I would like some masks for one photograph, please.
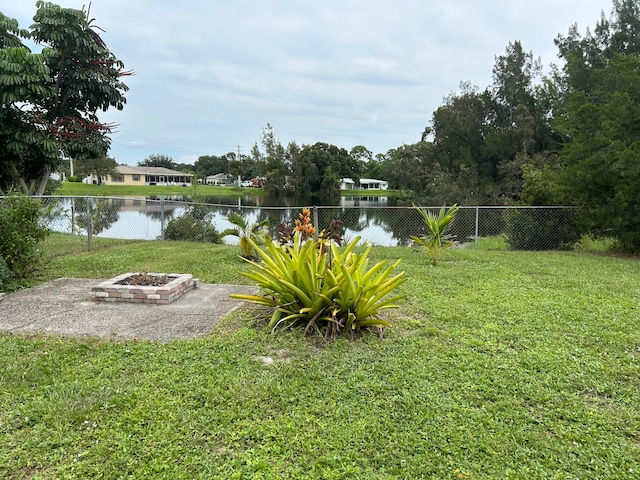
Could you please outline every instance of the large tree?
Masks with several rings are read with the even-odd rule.
[[[138,166],[145,167],[162,167],[175,170],[177,169],[177,165],[171,156],[166,155],[162,154],[151,154],[142,161],[138,162]]]
[[[102,179],[110,175],[117,175],[117,163],[114,158],[103,157],[101,158],[95,158],[79,159],[74,162],[74,174],[84,177],[95,174],[98,179],[98,183],[102,183]]]
[[[640,137],[640,14],[640,0],[614,0],[612,14],[608,20],[603,17],[596,27],[593,34],[579,35],[576,28],[572,28],[567,36],[560,36],[556,41],[565,64],[563,72],[566,98],[560,115],[556,115],[556,126],[563,134],[566,142],[561,154],[564,167],[558,178],[567,192],[582,209],[581,223],[592,232],[614,236],[620,240],[626,250],[640,253]]]
[[[422,190],[426,199],[449,198],[458,203],[479,202],[485,204],[509,204],[519,201],[522,184],[522,166],[533,163],[533,156],[558,146],[549,121],[553,89],[549,88],[554,82],[547,82],[547,89],[538,86],[535,81],[540,72],[540,62],[517,41],[508,43],[504,55],[496,56],[493,72],[493,84],[483,91],[467,82],[460,83],[460,93],[452,93],[433,114],[431,124],[423,135],[423,143],[432,137],[433,148],[429,150],[417,149],[418,155],[407,149],[400,151],[400,162],[414,175],[404,183],[414,184],[413,191],[422,191],[417,184],[424,169],[432,169],[435,174],[424,177],[429,179]],[[399,175],[409,176],[399,169]],[[435,186],[438,181],[442,186]]]
[[[74,158],[106,158],[113,126],[100,122],[97,112],[111,107],[122,109],[126,101],[124,95],[128,88],[120,79],[131,72],[125,72],[123,63],[112,54],[98,34],[88,11],[60,7],[52,3],[39,1],[30,31],[19,28],[17,21],[0,14],[0,191],[17,188],[28,194],[43,194],[51,171],[61,163],[64,156]],[[21,39],[29,39],[43,47],[40,53],[32,53]]]
[[[340,178],[348,177],[357,180],[361,177],[363,169],[362,161],[349,154],[346,149],[322,142],[318,142],[312,145],[304,145],[292,166],[292,175],[297,193],[302,195],[310,193],[335,192],[336,187],[339,191]]]
[[[224,156],[220,157],[213,155],[205,155],[199,157],[194,164],[194,168],[199,178],[203,179],[210,175],[213,175],[221,173],[227,173],[228,165],[228,159]]]
[[[287,177],[289,176],[289,165],[291,158],[287,151],[276,137],[273,128],[268,122],[262,130],[260,148],[256,142],[251,152],[252,159],[256,166],[256,171],[258,175],[266,179],[265,187],[270,195],[276,197],[288,193]]]

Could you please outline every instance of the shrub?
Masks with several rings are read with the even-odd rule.
[[[574,251],[584,252],[607,253],[623,251],[619,241],[613,237],[596,237],[589,235],[582,235],[573,247]]]
[[[39,268],[42,262],[42,252],[38,249],[38,245],[47,235],[49,231],[40,219],[45,215],[40,201],[34,198],[18,194],[12,194],[0,200],[0,256],[13,278],[20,280],[28,278]]]
[[[231,296],[268,307],[271,315],[269,324],[273,329],[303,327],[305,334],[314,331],[329,339],[346,332],[355,332],[370,327],[390,326],[390,322],[380,317],[381,310],[398,307],[396,303],[403,295],[390,298],[384,298],[405,281],[404,272],[391,276],[399,261],[388,267],[386,261],[382,261],[369,268],[369,254],[372,247],[368,246],[362,253],[355,253],[360,237],[356,238],[340,250],[338,243],[323,235],[317,240],[312,239],[313,229],[307,216],[296,226],[291,243],[280,244],[269,239],[264,250],[249,239],[262,261],[260,264],[246,259],[254,268],[248,272],[239,272],[255,282],[263,291],[263,295],[249,295],[235,294]]]
[[[11,272],[8,267],[4,258],[0,257],[0,292],[4,291],[8,288],[9,282],[11,278]]]
[[[215,227],[211,222],[209,214],[203,213],[199,208],[195,208],[179,216],[168,221],[163,237],[167,240],[172,240],[176,241],[181,240],[199,242],[220,243],[220,237],[218,232]]]
[[[575,223],[575,211],[568,209],[550,209],[542,207],[534,208],[506,209],[505,214],[507,242],[512,249],[521,250],[545,250],[568,249],[580,238],[580,232]]]
[[[62,186],[62,182],[58,180],[57,180],[52,179],[48,180],[47,184],[43,193],[43,195],[53,195],[56,190]]]

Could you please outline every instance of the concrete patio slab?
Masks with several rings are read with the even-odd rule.
[[[62,278],[39,286],[5,295],[0,301],[0,330],[18,334],[49,334],[79,337],[89,336],[122,340],[135,338],[163,342],[179,339],[190,339],[208,335],[223,316],[242,306],[243,302],[230,298],[230,293],[256,293],[258,288],[250,286],[221,284],[200,284],[173,303],[166,305],[115,303],[98,303],[91,300],[91,288],[102,280]]]

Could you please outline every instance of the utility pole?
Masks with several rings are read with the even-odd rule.
[[[239,145],[237,145],[237,154],[236,161],[241,162],[240,157],[241,146]],[[238,172],[237,179],[237,186],[240,187],[241,187],[241,176]]]

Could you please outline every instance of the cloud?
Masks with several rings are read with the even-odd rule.
[[[128,103],[122,112],[108,112],[100,118],[119,124],[118,133],[114,134],[111,154],[121,161],[134,164],[153,152],[186,159],[238,150],[248,153],[267,121],[273,125],[277,137],[285,144],[292,140],[300,144],[324,141],[346,148],[363,144],[376,154],[416,141],[445,96],[456,90],[462,80],[484,88],[491,84],[494,57],[503,53],[509,41],[521,40],[524,48],[541,57],[545,66],[556,60],[555,37],[577,22],[582,30],[598,21],[601,10],[611,11],[611,0],[583,0],[577,9],[575,0],[507,0],[436,2],[413,0],[327,0],[320,2],[301,2],[297,0],[236,0],[232,2],[145,0],[93,0],[90,15],[105,32],[101,34],[109,47],[137,75],[126,79]],[[24,2],[12,2],[1,11],[18,18],[22,27],[30,26],[36,6],[27,7]],[[83,8],[85,0],[64,1],[65,6]]]

